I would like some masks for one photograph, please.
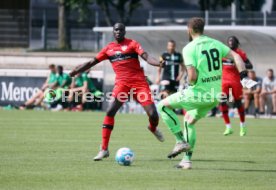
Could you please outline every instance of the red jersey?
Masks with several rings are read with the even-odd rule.
[[[240,80],[240,76],[239,72],[236,67],[233,60],[224,58],[222,60],[223,64],[222,79],[222,81],[226,80],[228,81],[232,81],[236,79],[237,79],[238,83]],[[234,50],[236,53],[240,55],[244,62],[245,61],[247,60],[247,56],[245,52],[242,50],[238,48],[235,50]]]
[[[114,71],[116,75],[116,82],[121,81],[125,82],[132,83],[138,80],[145,80],[145,77],[144,72],[140,65],[139,58],[138,60],[138,55],[143,55],[144,51],[139,43],[134,40],[125,38],[122,42],[118,43],[116,42],[112,42],[110,43],[105,47],[97,54],[96,59],[100,62],[107,59],[111,62]]]

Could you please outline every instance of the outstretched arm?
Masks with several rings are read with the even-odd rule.
[[[247,71],[245,67],[245,64],[241,57],[235,52],[231,50],[230,49],[229,55],[228,53],[227,58],[233,58],[234,60],[234,62],[240,74],[241,84],[242,82],[243,87],[250,88],[251,88],[257,84],[257,82],[252,80],[247,77]]]
[[[159,67],[163,67],[164,63],[164,61],[158,61],[158,60],[154,58],[147,54],[149,53],[145,52],[140,56],[146,61],[146,62],[153,66]]]
[[[71,77],[75,76],[77,74],[85,71],[94,66],[98,63],[100,62],[96,59],[94,58],[91,59],[91,60],[85,63],[74,68],[69,74]]]

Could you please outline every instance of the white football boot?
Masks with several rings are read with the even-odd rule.
[[[110,157],[109,156],[109,151],[107,150],[100,150],[96,157],[94,157],[94,161],[100,161],[104,158]]]
[[[181,162],[175,167],[182,169],[188,169],[186,170],[191,169],[192,169],[192,162],[189,160],[183,160],[185,159],[181,160]]]
[[[155,132],[150,131],[152,132],[152,133],[157,139],[158,140],[161,142],[164,142],[165,141],[164,137],[162,133],[159,129],[160,128],[156,128]],[[150,130],[149,127],[148,129]]]
[[[168,157],[170,159],[175,157],[183,152],[187,152],[190,148],[190,145],[188,143],[184,142],[180,142],[176,143],[175,147],[174,147],[172,152],[168,154],[167,158]]]

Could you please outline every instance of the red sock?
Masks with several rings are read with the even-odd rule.
[[[245,121],[245,113],[244,106],[242,105],[238,108],[238,112],[240,117],[240,122],[244,123]]]
[[[228,113],[228,105],[226,104],[221,104],[220,106],[220,110],[222,113],[222,114],[225,124],[230,124],[230,121]]]
[[[149,127],[149,128],[151,132],[155,132],[159,122],[159,121],[158,117],[157,119],[149,119],[149,124],[150,122]]]
[[[102,148],[103,150],[107,150],[108,148],[108,146],[112,130],[113,130],[114,122],[114,117],[105,116],[103,123],[102,134]]]

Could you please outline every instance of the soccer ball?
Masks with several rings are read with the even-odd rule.
[[[132,150],[128,148],[124,147],[125,148],[121,148],[117,151],[115,159],[118,164],[124,166],[130,166],[132,163],[134,159],[134,154]]]

